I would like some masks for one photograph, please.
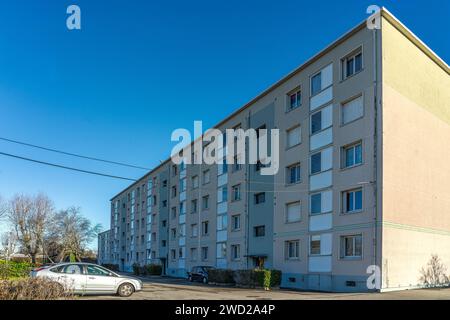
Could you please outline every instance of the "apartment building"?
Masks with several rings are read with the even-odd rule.
[[[220,131],[229,128],[280,129],[280,147],[279,172],[274,175],[260,175],[261,164],[175,165],[169,159],[111,199],[111,228],[108,241],[99,246],[99,253],[109,251],[110,261],[118,264],[122,270],[130,270],[133,263],[157,263],[162,265],[165,275],[184,277],[193,266],[203,265],[234,269],[246,269],[258,266],[283,270],[282,287],[331,291],[367,291],[368,266],[377,266],[381,273],[381,290],[393,290],[420,286],[420,271],[435,253],[450,268],[450,148],[445,147],[450,139],[450,89],[449,66],[385,9],[380,11],[380,28],[369,29],[364,21],[301,66],[215,126]]]

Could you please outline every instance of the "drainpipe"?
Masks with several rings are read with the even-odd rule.
[[[378,137],[379,130],[378,125],[378,121],[379,117],[378,112],[378,57],[378,29],[374,28],[372,31],[373,45],[373,74],[374,106],[374,132],[373,136],[374,142],[374,155],[373,174],[373,178],[372,185],[373,183],[374,201],[374,232],[373,255],[373,265],[377,265],[378,235],[378,223],[379,219],[378,214],[378,208],[379,210],[378,201],[379,198],[378,193]],[[381,268],[381,264],[379,267]]]
[[[245,237],[246,243],[246,256],[247,254],[246,262],[246,266],[248,270],[249,268],[249,237],[250,233],[249,218],[249,212],[250,206],[249,202],[250,172],[250,168],[249,159],[245,159],[246,161],[245,160],[246,166],[246,193],[245,191],[246,197],[246,211],[245,215],[246,231]],[[247,131],[250,127],[251,123],[250,119],[251,115],[251,111],[249,111],[247,119]],[[246,154],[243,156],[246,158],[249,153],[248,148],[249,148],[248,144],[244,144],[246,145]]]

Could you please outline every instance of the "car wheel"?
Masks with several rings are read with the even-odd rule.
[[[132,284],[128,283],[124,283],[119,286],[118,291],[119,296],[124,297],[128,297],[132,295],[134,291],[134,287]]]
[[[204,276],[202,280],[203,284],[207,284],[208,282],[207,278],[205,277]]]

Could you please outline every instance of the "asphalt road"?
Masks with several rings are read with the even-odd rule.
[[[102,299],[110,299],[157,300],[207,300],[211,299],[220,300],[403,300],[407,299],[434,300],[450,300],[450,288],[442,289],[431,289],[409,290],[380,293],[333,293],[311,292],[296,291],[281,289],[275,289],[270,291],[266,291],[259,289],[248,289],[224,287],[209,285],[205,285],[198,283],[191,283],[183,279],[179,279],[163,277],[151,277],[147,278],[140,278],[144,283],[143,291],[134,293],[130,298],[123,298],[116,296],[88,296],[80,297],[79,299],[97,300]]]

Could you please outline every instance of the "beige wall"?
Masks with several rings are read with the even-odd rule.
[[[424,267],[432,254],[437,254],[450,269],[450,101],[450,75],[440,67],[384,18],[382,22],[383,106],[383,187],[382,192],[383,238],[382,248],[383,288],[395,288],[419,285],[420,269]]]

